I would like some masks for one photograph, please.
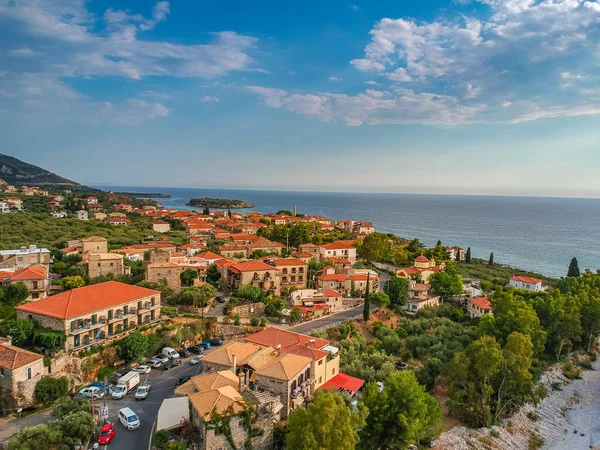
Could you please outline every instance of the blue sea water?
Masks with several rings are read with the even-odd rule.
[[[348,219],[373,221],[378,231],[392,233],[410,239],[417,237],[427,246],[433,246],[439,238],[445,246],[471,247],[473,256],[487,259],[492,251],[496,262],[538,272],[548,276],[560,277],[565,275],[571,258],[576,255],[581,269],[590,268],[594,271],[600,267],[600,199],[586,199],[409,194],[340,193],[218,189],[149,187],[97,186],[102,189],[110,189],[114,191],[141,192],[170,194],[171,198],[157,200],[167,207],[192,210],[184,204],[194,197],[208,197],[238,199],[251,202],[257,211],[272,212],[282,209],[292,210],[295,204],[299,213],[329,217],[333,220]]]

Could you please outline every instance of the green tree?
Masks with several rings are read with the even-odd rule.
[[[238,298],[242,298],[254,302],[260,301],[263,296],[263,292],[256,286],[246,285],[248,286],[243,286],[237,291],[236,295]]]
[[[494,256],[493,252],[491,252],[489,258],[488,263],[490,266],[494,264]]]
[[[62,418],[72,413],[82,411],[86,412],[91,413],[91,403],[87,400],[83,398],[78,398],[64,397],[56,402],[52,409],[52,416],[58,418]]]
[[[217,283],[217,281],[221,278],[221,274],[217,265],[213,263],[214,264],[210,264],[207,268],[207,281],[212,284]]]
[[[360,257],[368,261],[373,261],[382,262],[390,258],[391,246],[389,239],[386,234],[380,233],[373,233],[358,241],[357,246],[357,252]]]
[[[583,330],[584,338],[587,344],[587,351],[589,352],[593,343],[597,338],[600,332],[600,297],[596,296],[584,296],[581,308],[581,321]]]
[[[438,293],[444,298],[449,298],[456,295],[460,295],[463,289],[461,276],[454,270],[454,266],[449,264],[446,270],[436,273],[430,276],[429,281],[434,292]]]
[[[25,301],[29,296],[29,292],[26,285],[23,283],[15,283],[8,286],[4,297],[4,301],[12,304],[17,305]]]
[[[141,357],[145,356],[149,348],[149,344],[147,336],[144,335],[137,331],[130,334],[118,342],[118,348],[121,358],[128,362],[133,361]]]
[[[82,287],[85,286],[85,281],[82,276],[77,275],[75,276],[69,276],[61,279],[61,283],[65,290],[69,290]]]
[[[372,294],[370,297],[370,301],[375,305],[380,308],[384,308],[390,305],[390,298],[386,293],[382,292],[377,292],[379,293]]]
[[[390,306],[397,308],[401,308],[405,303],[408,295],[409,285],[408,280],[404,278],[398,277],[394,275],[390,279],[385,282],[384,287],[384,292],[389,296],[390,300]]]
[[[12,435],[8,443],[8,450],[47,450],[54,449],[61,442],[62,438],[61,432],[45,424],[41,424],[36,426],[26,427]]]
[[[567,273],[567,277],[579,277],[580,275],[580,270],[578,266],[578,262],[576,257],[573,257],[569,265],[568,271]]]
[[[77,445],[79,445],[89,441],[94,433],[94,421],[92,416],[89,412],[83,411],[76,412],[73,412],[64,417],[51,422],[50,427],[60,431],[62,436],[61,443],[57,450],[68,450],[72,449]]]
[[[11,336],[13,344],[17,346],[24,346],[31,342],[31,341],[36,325],[33,320],[23,319],[12,319],[0,324],[0,335],[5,336]]]
[[[465,257],[465,261],[467,264],[471,264],[472,263],[471,256],[471,249],[472,248],[468,247]]]
[[[369,322],[368,321],[370,317],[371,308],[370,295],[370,283],[369,276],[367,276],[367,280],[365,292],[364,303],[363,314],[363,318],[365,322]]]
[[[287,210],[279,210],[276,214],[280,215],[284,215],[293,216],[293,213],[291,211]]]
[[[34,390],[35,398],[41,403],[49,403],[67,395],[69,387],[69,381],[67,377],[62,377],[56,378],[44,376],[36,384]]]
[[[286,445],[291,450],[354,450],[359,440],[358,435],[358,429],[364,425],[365,410],[361,408],[353,412],[346,405],[341,394],[327,391],[317,391],[314,395],[313,399],[306,408],[300,408],[290,413],[287,426]]]
[[[186,286],[190,286],[193,285],[194,280],[198,278],[198,272],[194,270],[190,269],[185,269],[181,274],[181,280]]]
[[[295,308],[290,313],[290,321],[291,323],[295,323],[299,321],[302,317],[302,314],[299,309]]]
[[[366,450],[376,448],[393,450],[398,449],[406,449],[411,445],[417,445],[423,438],[433,438],[440,434],[442,416],[441,407],[433,397],[425,392],[425,388],[419,384],[412,372],[408,371],[402,371],[391,374],[384,382],[384,389],[380,391],[379,386],[374,383],[369,383],[363,391],[363,400],[369,412],[366,421],[366,425],[359,431],[360,441],[359,448]]]

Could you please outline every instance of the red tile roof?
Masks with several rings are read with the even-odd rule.
[[[473,298],[469,298],[468,301],[481,309],[487,310],[491,310],[492,308],[490,301],[485,297],[475,297]]]
[[[38,279],[46,279],[47,277],[45,269],[34,267],[30,267],[23,269],[14,272],[14,274],[10,277],[12,281],[27,280]]]
[[[342,295],[339,291],[331,289],[323,289],[322,292],[324,296],[329,297],[342,297]]]
[[[216,259],[215,264],[220,267],[227,266],[235,265],[233,264],[235,263],[231,261],[224,258],[221,259],[217,260]]]
[[[230,266],[229,269],[235,272],[263,271],[265,270],[276,271],[276,268],[268,264],[258,261],[251,260]]]
[[[11,345],[0,344],[0,367],[6,369],[13,370],[24,366],[43,358],[43,356]]]
[[[332,390],[337,390],[341,389],[355,394],[366,382],[363,380],[340,372],[334,377],[318,388],[317,390],[321,389]]]
[[[328,250],[332,250],[345,249],[355,248],[355,244],[354,246],[355,241],[353,240],[346,240],[344,241],[338,241],[327,244],[320,245],[322,246],[320,247]]]
[[[280,344],[280,350],[283,352],[291,353],[303,356],[307,356],[317,360],[327,356],[328,352],[321,349],[327,345],[329,345],[329,341],[318,338],[314,338],[310,336],[276,328],[270,327],[247,337],[243,340],[276,349]]]
[[[542,280],[530,277],[522,276],[513,276],[511,279],[511,280],[516,281],[520,281],[525,283],[534,284],[542,283]]]
[[[223,257],[211,251],[206,251],[208,252],[200,253],[196,254],[195,256],[209,260],[214,259],[220,259]]]
[[[324,281],[337,281],[341,282],[346,281],[350,279],[351,278],[344,274],[325,274],[317,277],[317,279]]]
[[[430,260],[426,257],[422,255],[416,257],[414,261],[417,262],[430,262]]]
[[[98,310],[115,306],[153,295],[161,296],[159,291],[113,281],[101,283],[71,290],[27,304],[17,306],[16,309],[30,313],[56,318],[65,319],[91,313]]]
[[[282,266],[305,266],[308,264],[307,263],[301,260],[293,258],[282,258],[278,259],[274,259],[274,262],[277,267]]]
[[[367,279],[367,274],[362,274],[358,273],[360,274],[353,274],[350,276],[353,280],[358,281],[366,281]],[[374,274],[370,274],[369,276],[369,280],[373,281],[378,279],[378,275]]]

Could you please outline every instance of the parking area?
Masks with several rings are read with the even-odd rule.
[[[145,449],[149,447],[157,414],[163,400],[173,396],[175,385],[180,377],[198,375],[202,369],[202,365],[190,365],[193,354],[186,358],[182,358],[182,364],[169,370],[164,370],[160,368],[154,369],[147,375],[140,374],[140,385],[146,382],[152,385],[146,400],[138,400],[134,399],[135,389],[128,394],[123,399],[115,400],[109,394],[103,399],[95,400],[94,407],[99,412],[100,408],[104,406],[108,408],[108,421],[115,426],[116,435],[109,446],[101,446],[100,448],[110,448],[114,450],[124,450]],[[125,407],[129,407],[137,414],[140,420],[140,428],[129,432],[118,420],[118,411]],[[208,354],[213,349],[211,348],[204,353]]]

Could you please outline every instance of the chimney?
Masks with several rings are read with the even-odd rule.
[[[242,373],[241,372],[238,376],[239,384],[239,389],[238,387],[239,392],[242,392],[244,390],[245,386],[245,381],[244,383],[245,377],[246,376]]]
[[[294,216],[298,215],[297,214],[297,207],[298,206],[294,205],[293,210]]]
[[[233,354],[232,357],[232,370],[234,374],[236,373],[237,365],[237,358],[236,354]]]
[[[33,245],[30,245],[29,249],[30,253],[34,253],[35,252],[37,248],[35,244],[31,244]]]

